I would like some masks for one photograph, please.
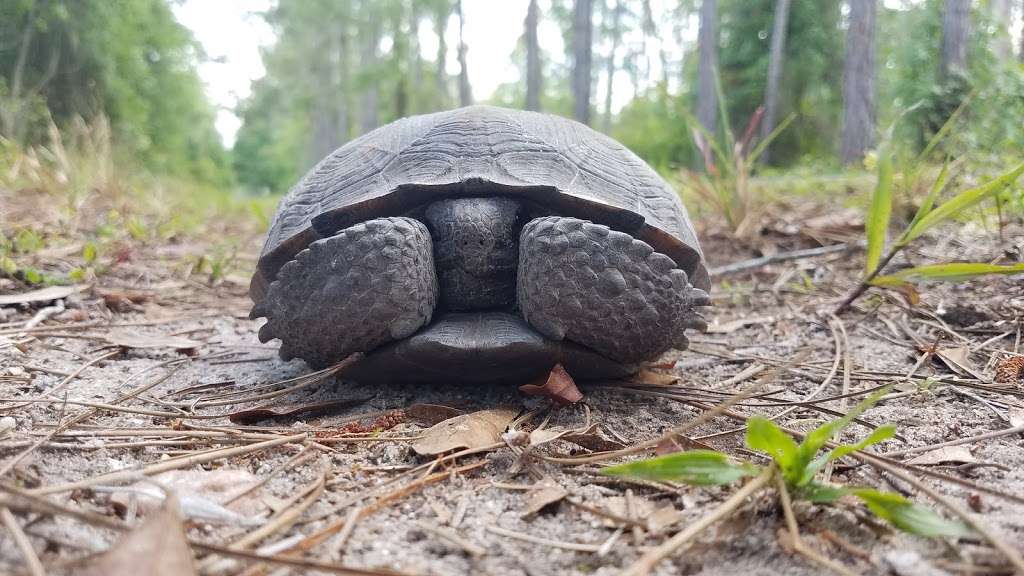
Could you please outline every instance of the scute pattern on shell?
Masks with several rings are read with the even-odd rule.
[[[676,193],[644,162],[620,144],[582,124],[555,116],[484,106],[473,106],[450,111],[402,119],[349,142],[319,163],[281,200],[261,255],[271,263],[279,260],[265,258],[284,242],[308,231],[314,218],[335,210],[347,210],[356,204],[383,197],[404,185],[442,186],[468,182],[486,182],[509,187],[555,187],[561,194],[640,214],[652,227],[662,230],[699,255],[699,245],[686,211]],[[261,268],[270,280],[277,272],[270,263],[269,269]],[[426,188],[422,194],[435,194]]]
[[[300,357],[315,367],[327,366],[354,352],[368,351],[388,341],[405,338],[430,321],[438,296],[430,236],[424,224],[413,219],[396,217],[371,220],[347,229],[330,238],[315,242],[282,268],[279,279],[272,283],[265,300],[256,306],[255,314],[269,317],[259,333],[261,341],[279,337],[283,342],[280,353],[283,358]]]
[[[524,227],[521,237],[518,283],[518,302],[524,318],[541,333],[554,340],[566,339],[582,344],[618,361],[629,363],[650,359],[673,347],[686,348],[685,328],[694,326],[688,319],[696,316],[693,307],[707,305],[706,294],[690,285],[685,272],[677,268],[673,260],[626,234],[582,220],[562,217],[534,219]]]

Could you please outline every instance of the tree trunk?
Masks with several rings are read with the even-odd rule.
[[[940,78],[944,79],[948,78],[950,74],[966,72],[968,39],[970,23],[970,0],[945,0],[943,16],[943,32],[940,71]]]
[[[338,137],[341,143],[347,142],[351,136],[350,118],[351,98],[351,70],[349,54],[350,41],[347,23],[342,23],[341,28],[338,33],[338,49],[336,67],[338,73],[339,103],[337,114],[337,121]]]
[[[368,133],[379,126],[377,66],[377,51],[380,40],[380,33],[379,24],[373,15],[370,20],[363,32],[362,62],[361,69],[370,71],[370,77],[364,89],[362,98],[361,123],[361,133]]]
[[[717,57],[719,36],[718,29],[717,0],[702,0],[699,17],[698,47],[699,53],[698,87],[697,102],[697,118],[701,125],[712,135],[716,134],[718,112],[716,82]]]
[[[775,127],[777,116],[781,77],[783,68],[787,25],[790,6],[790,0],[776,0],[770,48],[768,72],[765,94],[765,112],[760,131],[762,141],[767,139]],[[770,147],[764,150],[761,159],[764,163],[770,162]]]
[[[841,158],[844,163],[848,164],[860,161],[868,149],[872,146],[875,127],[875,28],[877,0],[850,0],[850,22],[847,34],[844,68],[842,139]]]
[[[473,99],[471,90],[471,86],[469,82],[466,55],[468,49],[464,40],[464,24],[465,18],[463,13],[461,0],[457,0],[456,5],[456,9],[459,20],[459,33],[458,60],[460,65],[459,82],[459,90],[460,106],[468,106],[473,103]]]
[[[993,52],[1001,62],[1011,61],[1013,55],[1013,50],[1012,41],[1010,35],[1010,27],[1013,20],[1013,12],[1011,0],[989,0],[989,8],[992,22],[996,28],[996,32],[993,38],[992,48]]]
[[[446,70],[446,65],[448,49],[445,38],[445,32],[447,25],[449,14],[447,5],[435,13],[435,33],[437,37],[438,43],[436,58],[436,75],[435,80],[437,93],[436,102],[437,104],[436,109],[443,109],[448,107],[448,78]]]
[[[621,20],[621,15],[623,8],[621,0],[616,0],[612,13],[612,23],[610,32],[612,43],[606,64],[606,72],[607,82],[604,103],[603,132],[609,133],[611,129],[612,114],[613,82],[614,76],[616,69],[615,59],[619,47],[621,32],[620,28]]]
[[[542,80],[540,54],[538,35],[539,11],[537,0],[530,0],[525,23],[526,59],[526,110],[541,111],[540,97]]]
[[[585,124],[589,124],[590,115],[591,71],[592,45],[592,0],[575,0],[573,27],[573,74],[572,91],[574,99],[574,119]]]

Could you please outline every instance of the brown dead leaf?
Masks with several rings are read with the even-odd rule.
[[[705,443],[694,440],[684,436],[675,435],[661,440],[655,447],[656,456],[660,456],[691,449],[706,450],[714,450],[714,448]]]
[[[971,453],[967,447],[960,445],[947,446],[921,454],[907,461],[908,464],[925,466],[943,464],[957,464],[978,462],[977,460]]]
[[[152,293],[133,290],[113,289],[97,289],[96,291],[102,298],[107,308],[113,311],[123,312],[132,311],[138,311],[142,309],[140,305],[152,299]]]
[[[635,382],[646,385],[657,386],[669,386],[673,385],[679,380],[678,376],[646,369],[642,369],[631,379]]]
[[[432,456],[459,449],[479,448],[500,442],[502,433],[516,416],[517,411],[509,408],[500,408],[480,411],[454,417],[443,421],[426,430],[420,438],[411,445],[416,454],[424,456]]]
[[[1008,418],[1010,423],[1012,427],[1024,426],[1024,408],[1010,408],[1008,412]]]
[[[646,517],[648,530],[653,533],[658,533],[680,521],[683,517],[682,512],[676,510],[674,506],[670,504],[666,504]]]
[[[969,348],[966,346],[956,346],[958,347],[940,348],[936,349],[935,355],[955,373],[964,376],[973,376],[973,369],[970,364],[969,357]]]
[[[411,421],[421,426],[430,427],[450,418],[460,415],[462,411],[448,406],[431,404],[414,404],[405,409],[405,411]]]
[[[626,447],[624,443],[607,439],[595,433],[575,433],[563,435],[561,439],[575,444],[593,452],[602,452],[618,450]]]
[[[761,317],[747,317],[741,318],[724,323],[720,323],[716,322],[709,325],[706,331],[708,333],[726,334],[731,333],[741,328],[752,325],[761,325],[773,323],[776,318],[769,316],[763,316]]]
[[[331,413],[338,410],[358,405],[367,401],[373,397],[339,400],[311,403],[284,409],[273,409],[265,407],[260,407],[238,411],[227,415],[230,421],[237,424],[252,424],[260,421],[269,420],[296,419],[300,417],[308,418]]]
[[[88,564],[82,573],[88,576],[135,576],[141,574],[152,576],[188,576],[196,574],[192,552],[187,540],[178,508],[178,504],[175,498],[169,496],[164,507],[156,514],[149,516],[142,525],[128,533],[113,547]]]
[[[561,364],[556,364],[543,382],[523,385],[518,389],[525,394],[545,396],[551,399],[555,404],[564,405],[572,404],[580,401],[583,397],[572,378],[564,369]]]
[[[179,336],[149,335],[127,330],[117,330],[107,334],[106,339],[111,345],[125,348],[140,349],[165,348],[184,351],[192,350],[202,346],[203,342]]]
[[[62,299],[87,289],[89,285],[75,285],[71,286],[52,286],[18,294],[0,295],[0,307],[7,306],[48,302]]]
[[[530,490],[530,498],[522,517],[530,517],[539,513],[544,509],[561,501],[568,495],[568,491],[549,477],[545,477],[534,485]]]
[[[622,496],[615,496],[604,499],[603,503],[605,508],[612,514],[619,517],[640,520],[647,518],[656,511],[656,506],[653,502],[641,496],[633,494],[628,502],[626,497]],[[605,519],[604,524],[611,526],[617,525],[612,519]]]

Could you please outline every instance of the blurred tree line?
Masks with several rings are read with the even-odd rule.
[[[825,170],[860,161],[886,126],[908,109],[899,135],[909,144],[920,146],[970,93],[975,93],[972,108],[955,135],[957,144],[996,154],[1019,154],[1024,147],[1024,47],[1012,46],[1008,27],[1024,9],[1022,0],[593,0],[511,0],[523,5],[520,42],[510,56],[520,77],[500,86],[486,102],[571,116],[617,138],[662,171],[696,164],[693,117],[713,134],[766,135],[792,113],[797,115],[765,154],[771,165],[811,164]],[[396,118],[474,103],[463,32],[468,26],[461,0],[279,0],[264,16],[278,38],[263,54],[266,71],[238,112],[244,121],[229,159],[213,129],[213,114],[195,70],[203,55],[187,31],[175,22],[166,0],[0,0],[0,136],[28,144],[43,140],[51,118],[59,127],[77,118],[108,117],[121,143],[154,169],[185,172],[203,180],[227,183],[233,176],[248,190],[282,192],[316,161],[345,142]]]
[[[228,185],[233,179],[230,161],[213,126],[214,113],[195,70],[202,55],[188,30],[177,22],[165,0],[0,0],[0,137],[25,146],[49,143],[51,125],[62,129],[74,122],[108,120],[121,150],[155,171],[181,174],[209,184]]]
[[[614,136],[661,170],[694,164],[696,153],[687,111],[691,109],[712,132],[743,132],[758,108],[766,107],[759,133],[764,136],[787,115],[797,113],[796,121],[771,145],[771,163],[784,166],[799,162],[831,166],[857,162],[873,147],[877,134],[901,112],[912,107],[903,135],[909,143],[923,144],[972,90],[978,91],[962,141],[977,149],[1005,154],[1024,146],[1024,69],[1015,58],[1008,28],[1017,0],[907,0],[883,3],[876,0],[524,0],[523,37],[511,57],[521,77],[499,87],[488,103],[568,115]],[[430,112],[469,103],[465,51],[459,32],[465,23],[459,0],[281,0],[266,16],[278,33],[278,42],[266,53],[267,72],[242,110],[244,121],[234,153],[239,180],[253,189],[283,190],[314,162],[338,145],[381,124],[408,114]],[[537,28],[552,24],[561,34],[561,53],[547,46]],[[613,110],[614,90],[628,90],[629,102],[619,110]],[[437,53],[428,54],[417,44],[426,35],[434,36]]]

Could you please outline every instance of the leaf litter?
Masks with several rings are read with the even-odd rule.
[[[409,386],[372,390],[373,400],[324,413],[286,412],[327,402],[367,397],[367,390],[331,371],[311,374],[303,365],[272,360],[273,346],[256,346],[251,323],[240,319],[247,306],[243,290],[228,283],[212,289],[181,282],[171,291],[126,279],[103,289],[133,291],[160,298],[160,308],[126,306],[103,318],[67,296],[69,315],[44,318],[33,330],[18,335],[34,312],[10,307],[4,337],[18,342],[0,351],[0,368],[22,370],[0,380],[6,398],[34,398],[72,375],[58,398],[31,404],[3,403],[17,426],[3,442],[1,506],[8,506],[51,574],[79,553],[67,541],[105,550],[115,543],[107,523],[121,523],[124,506],[109,506],[107,489],[151,491],[139,475],[148,474],[167,484],[167,472],[239,474],[237,491],[176,489],[260,523],[242,525],[184,512],[188,558],[233,559],[267,572],[290,566],[293,572],[360,566],[367,572],[512,573],[526,569],[539,573],[618,572],[715,512],[727,494],[597,476],[593,465],[652,455],[657,445],[726,451],[735,459],[750,458],[740,444],[746,419],[754,414],[778,419],[779,424],[798,433],[845,412],[842,396],[851,403],[885,383],[899,384],[898,392],[860,419],[867,425],[895,421],[904,435],[877,446],[885,462],[841,460],[830,477],[834,485],[899,485],[918,501],[930,498],[925,489],[985,513],[977,518],[998,540],[1013,541],[1012,527],[1021,513],[1024,461],[1020,444],[1024,393],[1016,383],[993,385],[997,362],[969,364],[961,374],[921,358],[902,324],[926,341],[968,346],[970,359],[1019,357],[1019,309],[1004,278],[976,284],[971,298],[1000,303],[1002,313],[953,333],[925,315],[935,303],[964,297],[947,286],[920,286],[918,308],[884,297],[842,317],[849,331],[849,370],[813,310],[835,302],[829,287],[846,285],[861,272],[834,258],[815,255],[822,292],[787,293],[784,306],[757,282],[773,283],[802,263],[774,262],[730,276],[731,285],[717,288],[725,318],[785,318],[750,328],[694,337],[691,352],[666,355],[633,382],[588,387],[586,399],[557,408],[557,393],[535,411],[522,411],[516,391]],[[973,536],[940,551],[898,534],[870,538],[850,510],[810,516],[795,507],[801,542],[861,571],[872,572],[869,562],[840,548],[819,545],[821,524],[878,557],[891,550],[910,550],[936,567],[951,562],[1006,571],[1009,565],[987,537]],[[731,524],[697,555],[669,555],[664,568],[686,566],[706,572],[755,560],[780,573],[818,573],[802,556],[780,555],[776,531],[784,514],[739,502],[742,530]],[[82,368],[96,356],[94,338],[116,331],[152,336],[153,345]],[[163,512],[157,498],[135,494],[139,524]],[[742,260],[735,245],[708,243],[716,258]],[[991,260],[984,241],[966,245],[965,260]],[[229,414],[268,409],[271,419],[230,422]],[[966,451],[1005,468],[963,468]],[[176,343],[159,335],[199,342],[192,357],[179,356]],[[905,456],[898,451],[966,440],[961,450],[919,450]],[[261,539],[244,550],[230,549],[240,529]],[[19,553],[8,546],[0,556],[0,570],[13,571]],[[423,455],[411,447],[429,437],[435,445]],[[479,418],[480,414],[507,406],[501,419]],[[845,442],[870,433],[855,423]],[[433,523],[423,534],[410,532],[422,519]],[[502,435],[524,436],[526,443],[505,444]],[[989,407],[1008,417],[1011,429],[993,417]],[[32,491],[20,497],[15,477]],[[191,389],[187,396],[168,396],[169,391]],[[69,403],[84,400],[96,405],[84,408]],[[896,474],[918,478],[921,488]],[[362,427],[344,432],[347,421]],[[456,429],[471,420],[462,437]]]

